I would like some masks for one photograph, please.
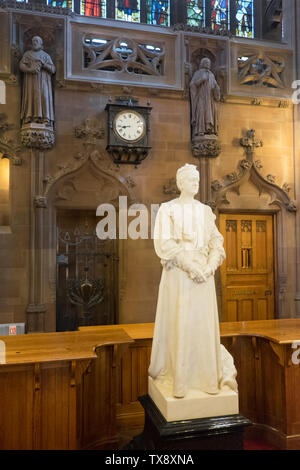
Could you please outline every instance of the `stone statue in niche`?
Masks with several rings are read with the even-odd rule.
[[[21,111],[22,131],[22,142],[25,146],[40,148],[51,148],[54,143],[54,135],[53,131],[54,123],[54,111],[52,85],[51,77],[55,72],[55,67],[50,56],[43,50],[43,40],[38,36],[32,37],[32,49],[25,52],[20,62],[20,70],[24,73]]]
[[[203,58],[200,63],[200,67],[193,75],[190,85],[191,109],[192,142],[193,154],[196,157],[215,157],[219,155],[220,151],[220,145],[217,139],[219,123],[218,108],[218,104],[220,101],[220,88],[211,69],[211,62],[209,58]]]
[[[177,198],[162,204],[158,212],[155,224],[154,239],[155,250],[161,261],[163,268],[159,291],[149,374],[149,394],[168,421],[216,416],[216,409],[205,417],[193,402],[192,409],[188,409],[192,398],[206,399],[215,396],[224,401],[224,415],[238,413],[236,371],[231,355],[220,343],[219,322],[214,277],[214,273],[224,260],[223,238],[215,224],[215,216],[210,207],[205,205],[194,199],[199,189],[199,173],[196,166],[188,164],[178,170],[176,180],[181,195]],[[182,398],[179,408],[174,398]],[[203,407],[209,413],[210,402]],[[186,411],[188,415],[179,415]]]

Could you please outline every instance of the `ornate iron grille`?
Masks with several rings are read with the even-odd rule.
[[[58,226],[57,233],[57,331],[64,331],[76,330],[80,326],[85,326],[103,324],[112,324],[117,322],[117,271],[118,261],[116,240],[99,240],[95,232],[96,222],[90,223],[87,218],[83,226],[79,226],[67,228]]]

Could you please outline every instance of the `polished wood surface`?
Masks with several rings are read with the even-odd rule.
[[[128,335],[134,340],[145,339],[152,339],[154,332],[154,323],[138,323],[136,324],[124,324],[105,326],[98,326],[80,327],[79,329],[80,331],[95,332],[113,328],[122,328],[126,333]]]
[[[0,336],[6,347],[6,363],[0,365],[0,449],[34,450],[39,449],[97,449],[115,447],[117,443],[116,416],[116,368],[123,350],[133,341],[121,327],[115,327],[97,331],[35,334],[18,336]]]
[[[16,336],[1,336],[0,338],[5,344],[5,360],[7,365],[18,364],[24,364],[48,362],[54,362],[66,360],[88,359],[97,358],[96,349],[104,346],[120,344],[127,344],[133,341],[123,329],[119,327],[110,327],[103,329],[72,332],[50,333],[32,334]]]
[[[221,267],[222,303],[222,321],[240,321],[265,320],[274,318],[274,265],[273,215],[236,214],[220,214],[220,231],[224,238],[224,246],[226,253],[226,259]]]
[[[243,336],[260,337],[269,340],[274,343],[291,345],[293,343],[300,340],[300,319],[280,319],[276,320],[260,321],[238,322],[225,322],[220,324],[220,332],[222,338],[230,337]]]
[[[143,411],[137,398],[147,393],[148,368],[150,360],[154,323],[87,327],[77,332],[65,333],[52,333],[0,338],[6,342],[8,363],[0,366],[0,431],[0,449],[99,449],[118,448],[117,428],[123,440],[126,435],[126,425],[141,426],[143,419]],[[300,367],[292,362],[293,343],[300,340],[300,319],[220,323],[221,341],[233,356],[238,373],[240,413],[254,422],[253,432],[281,449],[300,449],[300,409],[298,405],[300,398]]]
[[[220,337],[253,336],[265,338],[275,343],[284,344],[292,344],[293,342],[300,341],[300,319],[275,319],[277,320],[234,322],[220,322]],[[154,331],[154,323],[147,323],[145,324],[126,324],[118,325],[118,327],[111,326],[101,327],[84,327],[79,330],[84,331],[100,331],[107,328],[117,328],[122,327],[126,334],[135,340],[144,339],[152,339]]]

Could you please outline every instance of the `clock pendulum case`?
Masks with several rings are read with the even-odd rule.
[[[151,148],[149,145],[150,119],[151,107],[139,106],[137,101],[135,101],[130,98],[125,101],[119,101],[114,104],[109,103],[106,106],[108,121],[108,143],[106,149],[113,158],[114,163],[119,164],[132,164],[136,166],[140,164],[147,156]]]

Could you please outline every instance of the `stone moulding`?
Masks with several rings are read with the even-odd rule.
[[[52,128],[40,127],[36,127],[24,126],[21,130],[21,141],[23,146],[36,149],[45,150],[53,148],[55,140],[54,132]]]
[[[44,202],[48,200],[53,189],[56,184],[65,177],[76,173],[86,165],[90,161],[100,173],[116,180],[121,184],[123,188],[126,188],[130,201],[134,203],[135,199],[132,191],[135,186],[134,180],[122,176],[117,173],[118,169],[112,163],[109,158],[103,158],[103,155],[99,151],[94,149],[75,156],[73,160],[68,162],[64,165],[60,165],[58,171],[53,175],[48,175],[43,179],[44,187],[43,195],[38,196],[37,201],[40,205],[37,207],[44,207]]]
[[[99,124],[96,120],[91,118],[87,118],[82,126],[78,126],[74,127],[75,138],[84,139],[86,145],[87,144],[94,144],[98,141],[96,140],[100,140],[104,139],[105,135],[105,130]]]
[[[266,193],[270,195],[271,199],[270,205],[277,205],[284,208],[289,212],[296,212],[297,208],[295,203],[281,187],[265,178],[260,174],[256,164],[246,159],[240,161],[237,170],[225,176],[222,181],[216,180],[211,183],[212,195],[212,201],[210,201],[213,207],[218,207],[219,204],[230,204],[227,198],[228,191],[235,191],[239,196],[239,188],[246,180],[250,180],[259,190],[259,195]]]
[[[37,208],[47,208],[48,202],[46,197],[40,196],[36,196],[34,199],[34,207]]]
[[[13,165],[18,166],[22,165],[22,159],[18,155],[21,149],[20,144],[16,143],[16,139],[9,138],[5,135],[7,131],[13,130],[14,126],[8,123],[6,119],[6,114],[0,114],[0,151],[3,155],[5,157],[9,159]]]
[[[227,198],[227,192],[233,191],[240,195],[239,188],[247,180],[251,181],[259,190],[259,195],[265,193],[269,194],[271,201],[268,205],[276,205],[280,207],[284,207],[288,212],[296,212],[297,208],[295,202],[289,198],[290,187],[286,182],[282,188],[276,184],[276,178],[270,174],[265,177],[259,172],[263,168],[259,159],[254,162],[254,155],[255,149],[263,146],[263,142],[255,138],[255,129],[247,130],[247,136],[240,139],[240,144],[245,150],[245,156],[247,157],[239,162],[237,170],[225,176],[222,181],[216,180],[211,183],[212,195],[212,199],[210,202],[213,206],[217,207],[222,204],[230,204]]]
[[[180,31],[196,33],[206,34],[218,36],[224,36],[231,37],[233,36],[230,30],[226,28],[223,27],[219,29],[214,29],[210,27],[203,27],[199,25],[199,26],[188,25],[184,23],[178,23],[173,26],[173,30],[176,31]]]
[[[220,155],[221,151],[221,144],[219,140],[217,139],[210,139],[204,136],[203,139],[198,139],[192,142],[192,153],[195,158],[216,158]]]

